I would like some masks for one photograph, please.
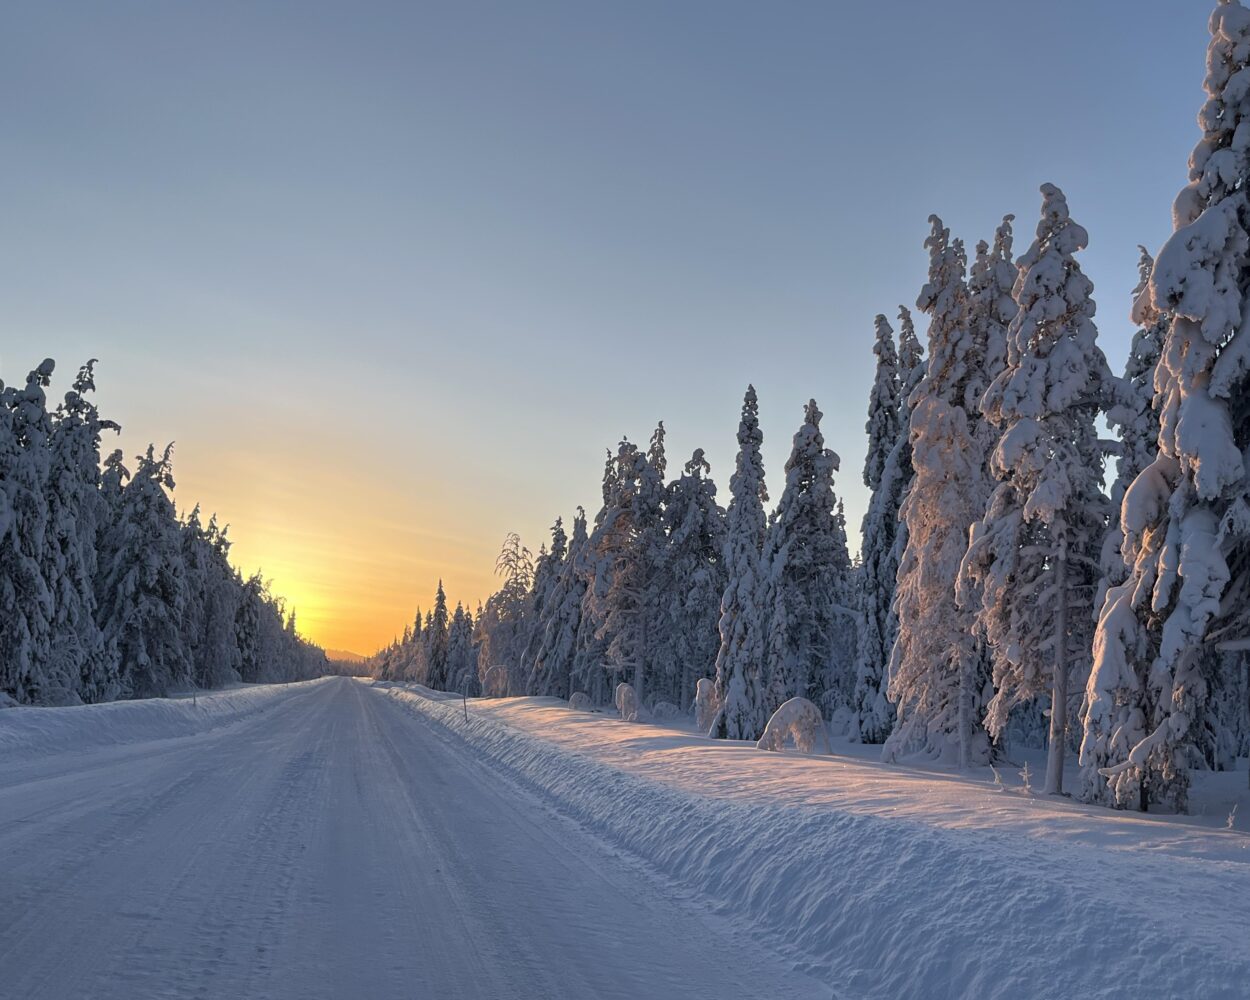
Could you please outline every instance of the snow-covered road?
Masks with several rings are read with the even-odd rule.
[[[831,988],[793,970],[736,925],[709,912],[702,902],[623,858],[450,741],[445,733],[364,684],[342,679],[292,687],[267,709],[208,732],[7,762],[0,769],[0,998],[292,997],[394,998],[611,997],[830,997]]]

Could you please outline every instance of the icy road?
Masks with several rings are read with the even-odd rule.
[[[92,748],[73,745],[28,760],[0,760],[0,997],[9,998],[415,998],[544,998],[831,997],[831,988],[803,975],[690,896],[620,857],[450,741],[444,732],[359,682],[341,679],[292,687],[265,710],[203,734]]]

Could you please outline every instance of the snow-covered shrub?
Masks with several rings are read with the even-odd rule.
[[[568,703],[568,709],[576,711],[584,711],[588,712],[593,711],[593,704],[589,696],[584,692],[573,692]]]
[[[716,718],[721,706],[717,693],[715,682],[708,678],[700,678],[697,683],[694,704],[696,727],[700,732],[707,733]]]
[[[781,752],[788,738],[793,739],[796,748],[803,753],[816,753],[818,740],[823,743],[826,752],[831,752],[821,713],[813,703],[802,697],[793,697],[782,704],[773,714],[767,724],[763,735],[757,743],[757,749]]]
[[[652,717],[656,720],[670,720],[678,717],[681,713],[679,708],[671,702],[661,700],[653,703],[650,710]]]
[[[489,698],[498,698],[507,696],[508,690],[508,672],[506,667],[502,665],[497,665],[488,670],[483,680],[483,696]]]
[[[630,684],[622,682],[616,688],[614,703],[619,713],[622,721],[631,722],[638,722],[639,712],[639,703],[634,689]]]

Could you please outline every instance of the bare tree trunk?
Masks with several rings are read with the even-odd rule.
[[[1067,599],[1066,584],[1067,568],[1066,533],[1061,529],[1059,533],[1055,585],[1058,603],[1056,618],[1055,655],[1049,737],[1049,748],[1044,794],[1062,794],[1066,734],[1067,708]]]

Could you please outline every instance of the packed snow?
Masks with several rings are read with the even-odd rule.
[[[187,712],[190,701],[0,711],[0,995],[25,1000],[175,997],[409,1000],[413,998],[774,998],[829,999],[830,986],[762,943],[748,921],[712,911],[703,899],[563,816],[533,790],[450,732],[359,681],[338,679],[198,698],[193,711],[207,710],[213,724]]]

